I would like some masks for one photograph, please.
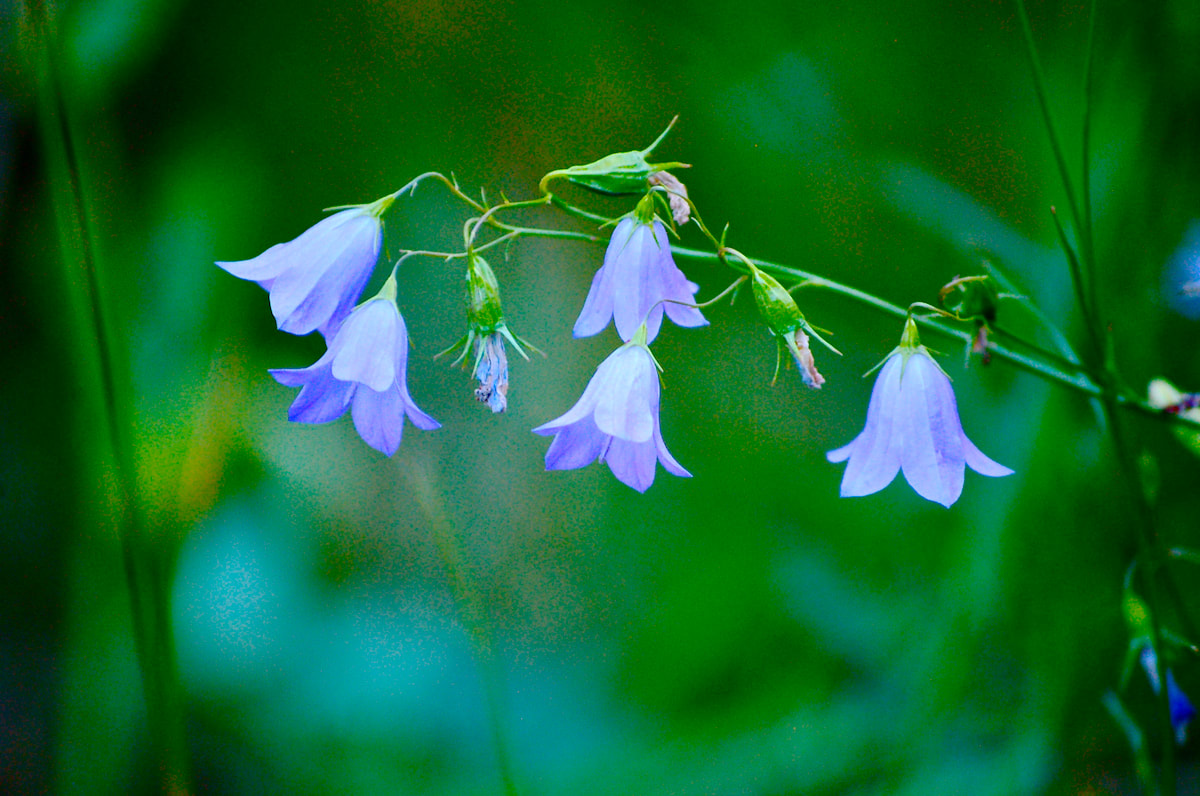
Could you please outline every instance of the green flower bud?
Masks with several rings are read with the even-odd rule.
[[[588,164],[572,166],[548,173],[541,180],[540,187],[543,193],[547,192],[547,184],[554,178],[565,178],[574,183],[601,193],[616,195],[643,193],[649,189],[649,177],[662,169],[687,166],[680,163],[651,164],[646,160],[674,125],[673,121],[650,146],[643,150],[615,153]]]
[[[817,370],[807,334],[811,334],[836,353],[834,349],[815,332],[807,322],[792,296],[774,277],[747,263],[751,270],[750,278],[755,299],[761,316],[777,342],[777,360],[775,374],[772,384],[777,380],[780,363],[785,353],[791,356],[805,384],[813,389],[819,389],[826,379]]]
[[[504,324],[498,281],[488,263],[481,257],[472,253],[468,258],[468,266],[466,274],[468,323],[472,330],[480,335],[488,335],[500,329]]]
[[[750,277],[754,296],[762,318],[773,334],[783,336],[806,324],[804,317],[790,293],[772,276],[752,266]]]

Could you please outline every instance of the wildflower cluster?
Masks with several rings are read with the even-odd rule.
[[[622,344],[599,365],[579,400],[563,415],[533,429],[536,434],[554,436],[544,459],[547,470],[575,469],[602,460],[620,481],[642,492],[653,484],[658,463],[675,476],[691,477],[667,449],[661,433],[659,365],[650,350],[666,319],[682,329],[707,326],[702,309],[748,281],[763,323],[777,343],[776,381],[782,361],[793,361],[805,386],[818,390],[827,381],[818,369],[811,344],[814,339],[839,354],[806,319],[792,294],[764,263],[757,263],[708,232],[676,171],[687,164],[649,162],[664,134],[645,150],[617,153],[588,164],[551,171],[541,180],[539,199],[488,204],[465,195],[454,181],[430,172],[371,204],[343,208],[287,243],[277,244],[251,260],[217,263],[227,272],[265,287],[279,329],[296,335],[321,332],[328,350],[309,368],[271,370],[277,382],[300,389],[287,414],[294,423],[328,423],[350,410],[356,430],[370,446],[390,456],[400,447],[405,418],[420,430],[435,430],[440,424],[415,403],[407,386],[408,335],[399,304],[399,267],[409,256],[424,255],[464,264],[466,333],[441,354],[458,353],[452,364],[469,365],[478,384],[474,396],[497,414],[507,410],[510,386],[507,355],[510,348],[527,361],[526,348],[534,348],[509,330],[502,307],[499,281],[482,252],[515,237],[547,234],[547,230],[510,225],[498,217],[518,209],[553,204],[613,229],[572,331],[576,338],[598,335],[612,325]],[[1013,472],[982,454],[963,433],[949,379],[921,344],[910,312],[901,344],[882,365],[868,408],[866,428],[851,443],[828,454],[830,462],[849,461],[842,482],[842,496],[868,495],[885,487],[900,470],[921,496],[949,507],[961,494],[966,466],[991,477]],[[438,180],[478,214],[464,224],[463,249],[449,252],[402,250],[380,292],[364,301],[361,296],[381,257],[385,213],[426,179]],[[688,223],[698,228],[737,277],[726,290],[703,305],[697,303],[698,286],[676,264],[671,240]],[[556,179],[604,194],[638,197],[630,212],[609,220],[567,203],[550,190]],[[481,243],[483,229],[500,234]],[[986,306],[987,319],[995,318],[995,305]]]

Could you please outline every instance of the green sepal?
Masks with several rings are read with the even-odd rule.
[[[776,278],[751,265],[750,277],[753,293],[762,318],[773,334],[783,335],[805,325],[805,318],[791,295]]]
[[[489,264],[479,255],[472,253],[468,256],[468,265],[466,274],[467,288],[467,309],[469,327],[478,334],[485,336],[499,330],[504,324],[504,320],[498,282]]]

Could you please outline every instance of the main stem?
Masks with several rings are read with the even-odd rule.
[[[159,790],[164,793],[181,794],[189,792],[189,769],[184,724],[185,702],[178,678],[169,603],[172,550],[161,545],[147,532],[138,506],[132,443],[125,429],[132,414],[128,385],[120,366],[123,351],[115,334],[99,271],[94,232],[68,105],[58,76],[53,19],[43,0],[30,2],[29,46],[39,79],[39,111],[43,144],[53,187],[53,202],[60,232],[60,253],[67,283],[84,294],[78,305],[86,328],[92,332],[105,429],[112,454],[116,489],[114,525],[120,538],[130,600],[132,625],[147,712],[147,735]]]
[[[1174,796],[1176,789],[1175,764],[1175,735],[1171,715],[1166,656],[1162,642],[1163,633],[1159,610],[1163,603],[1159,580],[1165,557],[1155,533],[1153,511],[1146,496],[1135,455],[1127,439],[1115,402],[1109,394],[1102,401],[1107,424],[1123,478],[1131,491],[1136,513],[1136,537],[1144,594],[1148,609],[1150,642],[1155,653],[1157,679],[1159,686],[1156,703],[1157,720],[1163,745],[1159,789],[1160,796]]]
[[[506,726],[506,703],[503,672],[495,652],[495,642],[484,603],[463,571],[462,560],[457,536],[439,500],[428,474],[415,468],[408,473],[413,493],[432,526],[433,538],[443,564],[460,619],[471,640],[478,671],[484,688],[489,724],[497,759],[497,765],[505,796],[519,796],[514,774]]]

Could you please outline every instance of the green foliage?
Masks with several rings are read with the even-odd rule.
[[[127,350],[132,396],[127,429],[146,533],[166,559],[196,790],[214,793],[501,793],[486,703],[496,671],[514,780],[520,793],[1062,793],[1135,787],[1129,716],[1158,748],[1150,687],[1136,675],[1115,703],[1125,648],[1121,580],[1132,551],[1131,511],[1088,402],[997,363],[964,369],[947,356],[967,434],[1018,473],[1004,480],[973,478],[951,513],[896,485],[861,501],[836,498],[840,472],[823,458],[860,429],[871,382],[859,377],[895,346],[900,323],[824,294],[804,294],[804,311],[835,330],[842,358],[822,358],[823,390],[763,383],[771,353],[752,307],[713,305],[709,329],[665,328],[654,350],[663,367],[663,434],[693,480],[663,478],[639,497],[600,469],[542,473],[544,442],[527,431],[569,407],[614,339],[572,340],[570,329],[604,249],[570,241],[527,241],[489,253],[509,323],[545,347],[549,358],[513,362],[508,414],[496,418],[474,403],[462,375],[431,356],[461,335],[463,263],[406,260],[397,282],[413,342],[409,386],[445,428],[407,438],[390,461],[359,444],[349,421],[299,430],[285,421],[292,395],[265,372],[313,362],[321,342],[276,333],[262,291],[213,267],[296,236],[332,204],[371,201],[431,167],[454,172],[465,189],[528,197],[547,170],[603,152],[623,153],[617,167],[577,166],[571,181],[613,193],[644,183],[647,152],[632,152],[678,111],[681,121],[658,152],[689,161],[688,194],[742,251],[825,273],[895,301],[935,301],[941,285],[994,261],[1078,340],[1068,275],[1046,208],[1063,201],[1010,8],[1005,3],[817,4],[704,2],[680,15],[630,2],[111,3],[63,5],[67,87],[115,332]],[[12,791],[127,792],[153,788],[122,557],[113,465],[75,271],[59,266],[61,233],[36,131],[33,74],[10,69],[0,127],[0,357],[0,483],[5,516],[0,570],[7,769]],[[1161,6],[1106,4],[1097,31],[1093,193],[1102,306],[1111,308],[1115,354],[1132,382],[1168,374],[1186,390],[1200,383],[1195,327],[1156,298],[1162,270],[1200,198],[1193,2]],[[1157,511],[1169,543],[1196,548],[1196,458],[1161,424],[1140,418],[1131,426],[1159,464]],[[1034,12],[1052,103],[1076,119],[1084,10],[1051,4]],[[393,248],[457,246],[461,217],[432,184],[391,208],[387,239]],[[438,551],[438,523],[454,530],[472,607],[463,611]],[[679,261],[707,299],[727,284],[714,267]],[[1200,694],[1200,668],[1183,656],[1174,670],[1183,690]],[[1046,331],[1016,310],[1015,328],[1039,340]],[[1191,745],[1179,750],[1184,772],[1195,770]]]

